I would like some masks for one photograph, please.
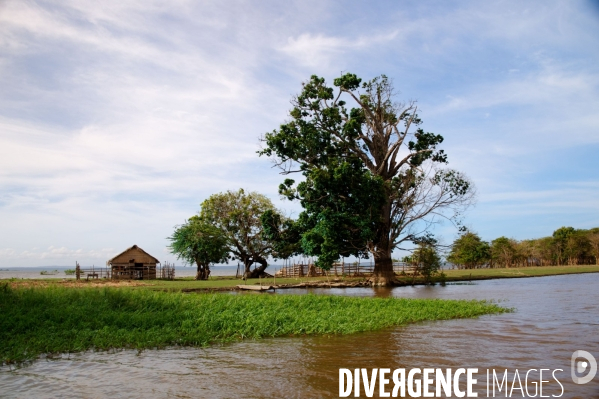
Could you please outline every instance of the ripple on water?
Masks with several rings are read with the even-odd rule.
[[[533,368],[565,369],[559,376],[566,390],[565,398],[599,398],[599,379],[581,387],[570,382],[570,356],[574,350],[583,349],[593,353],[599,360],[599,317],[596,289],[599,284],[599,274],[508,280],[490,280],[471,285],[449,285],[445,287],[403,287],[390,290],[376,290],[366,288],[301,290],[286,292],[293,295],[306,292],[341,295],[423,298],[486,299],[501,301],[503,305],[517,308],[515,313],[469,319],[428,322],[381,331],[351,335],[268,339],[207,348],[171,348],[163,350],[105,352],[76,354],[57,360],[40,360],[29,366],[11,371],[5,368],[0,371],[0,396],[10,398],[34,397],[39,398],[142,398],[188,397],[193,398],[308,398],[335,397],[338,392],[338,368],[478,367],[482,378],[486,368],[527,370]],[[559,394],[555,386],[549,393]]]

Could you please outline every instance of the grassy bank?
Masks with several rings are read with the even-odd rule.
[[[88,287],[94,287],[113,286],[121,288],[144,289],[171,291],[204,290],[222,290],[231,289],[244,282],[231,276],[225,277],[213,277],[205,281],[196,281],[191,278],[178,278],[173,281],[165,280],[147,280],[143,281],[135,280],[131,281],[123,280],[82,280],[77,282],[73,279],[11,279],[1,280],[14,287],[37,287],[56,286],[77,287],[81,288]],[[480,269],[462,269],[444,270],[447,282],[469,281],[491,279],[551,276],[556,275],[588,273],[599,273],[599,266],[591,265],[582,265],[580,266],[555,266],[512,268]],[[334,281],[349,282],[362,281],[366,278],[330,276],[330,278],[320,277],[253,279],[248,280],[245,284],[253,284],[276,285]],[[409,276],[398,276],[398,281],[406,285],[423,283],[422,279],[418,277],[414,279]]]
[[[0,290],[0,363],[16,363],[35,358],[44,353],[74,352],[92,349],[127,348],[153,348],[175,345],[203,346],[242,339],[310,334],[346,334],[373,330],[427,320],[466,318],[508,311],[496,305],[479,301],[424,300],[360,298],[307,295],[266,295],[188,294],[147,290],[129,290],[110,288],[95,288],[73,289],[62,287],[14,288],[2,283]]]

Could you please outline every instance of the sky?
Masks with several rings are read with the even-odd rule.
[[[162,261],[176,261],[167,248],[172,230],[198,211],[201,202],[214,193],[242,188],[266,194],[285,213],[298,215],[299,205],[279,198],[277,188],[283,178],[267,158],[257,156],[260,136],[288,120],[291,99],[313,73],[330,81],[348,71],[366,80],[385,73],[399,90],[398,100],[417,100],[424,129],[444,136],[450,167],[464,172],[476,185],[477,203],[465,215],[465,224],[487,241],[502,236],[524,239],[548,236],[559,226],[599,227],[599,2],[595,1],[286,1],[84,1],[0,1],[0,267],[100,264],[135,243]],[[456,237],[456,228],[446,223],[433,231],[448,244]]]

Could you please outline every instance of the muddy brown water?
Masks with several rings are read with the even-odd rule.
[[[516,368],[521,373],[531,369],[564,369],[555,375],[565,388],[562,398],[599,398],[599,374],[587,385],[575,385],[570,376],[570,359],[573,352],[580,349],[591,352],[599,361],[599,273],[535,278],[494,280],[440,287],[402,287],[389,290],[371,288],[290,290],[276,294],[301,294],[308,293],[341,295],[422,298],[485,299],[500,301],[503,305],[516,308],[515,313],[460,320],[428,322],[382,331],[345,336],[298,337],[247,341],[219,347],[154,350],[87,353],[76,354],[56,360],[39,360],[28,366],[15,370],[0,368],[0,397],[8,398],[336,398],[339,393],[339,368],[446,368],[479,367],[477,390],[479,397],[487,397],[485,369],[509,370],[510,380]],[[555,382],[544,385],[544,395],[559,395],[561,390]],[[511,397],[528,397],[515,390]],[[530,395],[534,394],[534,386],[529,381]],[[495,397],[507,397],[496,392]]]

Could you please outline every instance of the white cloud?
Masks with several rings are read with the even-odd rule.
[[[40,256],[78,257],[76,250],[92,261],[97,248],[123,249],[136,243],[154,253],[163,253],[171,228],[197,210],[201,200],[215,192],[243,187],[267,193],[279,204],[275,190],[281,178],[265,159],[257,158],[258,137],[285,120],[290,96],[299,90],[301,81],[316,73],[329,78],[347,70],[368,78],[383,72],[394,78],[407,98],[420,98],[425,120],[446,137],[452,165],[472,173],[485,201],[505,190],[514,204],[528,201],[509,175],[514,171],[535,174],[535,166],[521,162],[532,151],[542,153],[562,146],[597,145],[599,76],[594,68],[598,57],[590,17],[577,7],[559,2],[537,2],[533,13],[529,5],[513,2],[497,4],[463,3],[453,9],[416,3],[406,6],[387,4],[381,8],[355,3],[350,6],[332,2],[254,3],[239,0],[223,3],[132,1],[65,1],[8,1],[0,4],[0,168],[0,241],[6,249],[0,251],[0,265],[39,264]],[[547,211],[566,208],[567,200],[544,201]],[[594,210],[573,194],[572,201]]]
[[[346,58],[353,53],[379,45],[382,43],[390,42],[397,38],[399,32],[396,29],[388,33],[378,35],[366,36],[360,36],[353,38],[329,36],[322,34],[303,33],[296,37],[289,37],[286,44],[280,48],[280,51],[307,67],[314,68],[327,68],[333,65],[339,65],[339,59],[343,56]]]
[[[546,66],[541,65],[541,70],[533,72],[527,76],[513,77],[507,77],[494,82],[489,82],[475,88],[468,88],[472,91],[461,96],[447,95],[448,101],[437,109],[433,108],[431,112],[448,112],[463,111],[481,108],[490,108],[500,106],[528,106],[571,107],[584,105],[583,112],[595,107],[597,101],[596,94],[599,87],[599,76],[596,72],[576,71],[565,70],[556,65]]]

